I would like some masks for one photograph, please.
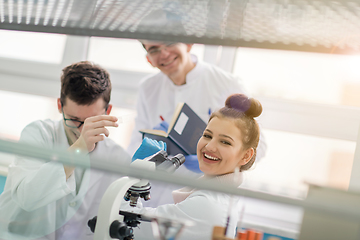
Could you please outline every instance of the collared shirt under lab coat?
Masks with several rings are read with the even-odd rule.
[[[139,88],[137,103],[137,116],[135,120],[135,127],[132,134],[131,142],[127,150],[132,156],[140,145],[142,140],[142,136],[139,132],[140,129],[151,129],[161,122],[160,115],[169,123],[171,119],[176,107],[179,102],[186,102],[207,124],[209,117],[209,110],[212,112],[224,106],[228,96],[235,93],[243,93],[248,95],[242,83],[241,79],[213,65],[197,60],[196,56],[192,55],[192,59],[197,65],[186,75],[186,84],[179,86],[175,85],[162,71],[143,80]],[[179,188],[179,186],[151,181],[152,186],[151,193],[151,201],[144,202],[144,206],[154,207],[172,202],[171,195],[172,191]],[[196,178],[200,175],[190,171],[185,166],[181,166],[174,174],[184,174],[190,177]],[[257,151],[258,158],[262,157],[266,150],[266,144],[261,139]]]
[[[4,191],[0,196],[0,239],[14,239],[18,240],[25,239],[78,240],[93,239],[93,234],[87,225],[87,221],[97,215],[98,208],[102,197],[108,186],[115,180],[121,176],[90,169],[85,170],[82,175],[80,170],[75,168],[75,175],[80,174],[78,179],[82,180],[76,195],[76,182],[74,174],[66,180],[63,165],[52,162],[45,163],[41,161],[18,157],[10,166]],[[20,141],[48,148],[60,147],[65,149],[69,147],[62,121],[45,120],[31,123],[22,132]],[[127,152],[110,139],[106,139],[98,143],[94,151],[89,154],[89,165],[92,158],[100,159],[105,162],[118,163],[130,163],[131,159]]]
[[[177,240],[187,240],[191,239],[202,240],[210,240],[214,226],[226,226],[230,202],[232,201],[230,214],[230,221],[228,227],[227,236],[233,238],[235,237],[236,230],[243,206],[242,198],[234,196],[232,200],[231,195],[204,190],[198,190],[185,187],[185,188],[174,191],[173,196],[176,204],[168,204],[159,206],[156,208],[141,208],[141,206],[135,208],[129,207],[129,202],[122,202],[121,208],[125,211],[129,211],[152,216],[158,216],[183,221],[191,221],[193,225],[184,228]],[[153,237],[153,230],[150,222],[141,222],[138,228],[134,228],[134,238],[144,240],[157,239]],[[234,174],[228,174],[215,178],[223,183],[229,185],[230,182],[233,182]],[[240,177],[235,185],[238,186],[242,181],[242,176]]]

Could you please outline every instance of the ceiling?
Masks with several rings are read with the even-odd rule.
[[[183,0],[39,0],[0,0],[0,29],[56,33],[75,35],[141,39],[146,39],[160,41],[171,41],[258,48],[291,50],[337,54],[360,54],[360,1],[340,0],[335,1],[325,0]]]

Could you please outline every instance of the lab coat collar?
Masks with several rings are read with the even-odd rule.
[[[233,185],[237,187],[241,185],[243,181],[243,174],[244,173],[240,172],[236,174],[235,173],[231,173],[222,175],[216,176],[216,179],[222,183],[229,184]]]
[[[194,63],[195,63],[195,67],[186,75],[186,84],[182,85],[176,85],[172,82],[170,78],[169,78],[163,73],[167,78],[171,84],[170,84],[173,88],[180,89],[186,88],[199,78],[199,75],[204,73],[204,66],[202,62],[198,60],[197,56],[191,54],[191,58]]]
[[[199,78],[197,77],[204,72],[203,69],[204,67],[201,61],[198,60],[197,56],[191,54],[191,58],[194,63],[196,64],[194,68],[186,75],[186,84],[181,86],[185,86],[189,84],[192,84],[193,81],[197,81],[195,80]]]
[[[231,173],[217,176],[202,176],[198,179],[213,179],[225,184],[230,184],[237,187],[240,186],[243,181],[243,174],[244,173],[240,172],[236,174],[235,173]],[[175,204],[181,202],[186,199],[189,195],[196,191],[198,189],[188,187],[184,187],[184,188],[179,189],[172,192],[173,199]]]
[[[236,173],[238,174],[232,173],[225,174],[221,175],[213,176],[208,176],[202,175],[204,176],[199,177],[199,179],[213,179],[220,182],[224,184],[228,184],[238,187],[242,184],[243,180],[243,173],[241,172]]]

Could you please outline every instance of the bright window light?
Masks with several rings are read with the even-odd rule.
[[[160,71],[153,67],[147,62],[146,57],[146,52],[142,45],[138,40],[132,39],[119,39],[109,38],[91,37],[90,42],[89,50],[88,59],[106,68],[129,71],[146,72],[151,73]],[[198,56],[199,60],[202,60],[204,53],[204,45],[198,44],[194,44],[191,52]]]
[[[242,78],[249,91],[256,95],[288,99],[315,103],[319,103],[335,105],[343,105],[360,106],[360,94],[351,93],[355,90],[360,90],[360,73],[359,68],[355,68],[359,63],[360,56],[340,55],[312,53],[289,51],[244,48],[238,48],[234,68],[234,73]]]
[[[307,189],[307,183],[311,183],[343,189],[347,189],[349,184],[356,143],[351,141],[347,141],[299,134],[266,129],[262,129],[267,143],[267,150],[266,154],[254,168],[244,173],[246,177],[243,187],[283,195],[294,197],[303,197]]]
[[[7,112],[11,112],[11,117],[7,117],[2,119],[2,124],[0,124],[0,137],[16,140],[19,140],[21,132],[24,127],[33,121],[42,119],[43,120],[48,118],[53,119],[60,119],[60,115],[57,109],[56,99],[52,98],[28,94],[18,93],[6,91],[0,91],[0,107],[1,115],[3,115]]]
[[[33,61],[51,63],[57,64],[61,63],[65,46],[66,39],[66,35],[44,33],[26,32],[18,31],[0,30],[0,37],[1,41],[0,48],[0,57],[17,59]]]

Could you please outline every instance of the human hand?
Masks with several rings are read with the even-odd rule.
[[[117,117],[108,115],[100,115],[91,117],[85,119],[80,135],[71,147],[80,150],[90,152],[94,150],[96,143],[105,139],[105,135],[107,138],[109,135],[109,130],[105,127],[118,127],[118,121]]]
[[[134,154],[132,158],[132,162],[133,161],[137,159],[143,159],[156,153],[161,150],[167,151],[166,150],[166,143],[162,141],[158,141],[145,137],[142,142],[140,146]]]
[[[167,132],[168,130],[169,125],[166,121],[162,121],[162,122],[158,124],[154,127],[152,128],[155,130],[161,130]]]
[[[202,173],[202,172],[199,168],[199,163],[197,157],[197,155],[187,155],[185,156],[185,160],[184,164],[187,169],[193,172],[198,173]]]

